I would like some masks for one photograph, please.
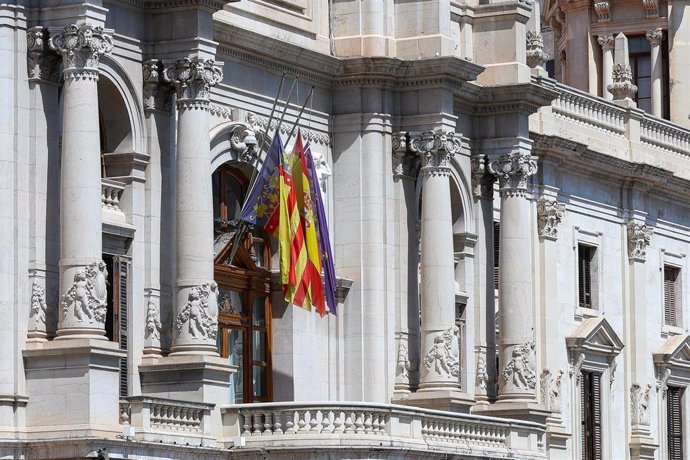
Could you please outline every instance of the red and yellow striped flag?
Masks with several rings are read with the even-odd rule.
[[[281,148],[281,160],[279,170],[280,181],[279,185],[280,207],[278,233],[280,265],[280,273],[282,289],[286,296],[286,300],[292,302],[290,298],[299,279],[298,274],[300,265],[304,266],[306,259],[306,251],[303,244],[304,238],[293,180],[289,163],[286,159]]]

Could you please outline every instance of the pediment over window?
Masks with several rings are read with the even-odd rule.
[[[241,244],[234,255],[234,259],[231,264],[230,258],[234,241],[234,232],[227,232],[216,237],[214,244],[214,252],[216,252],[214,263],[216,266],[235,267],[243,269],[252,272],[262,273],[266,271],[256,264],[256,254],[252,254],[247,250],[247,246],[251,247],[251,244]],[[250,238],[252,236],[245,235]]]
[[[690,372],[690,336],[686,334],[672,336],[668,339],[661,348],[658,349],[653,355],[655,364],[662,366],[683,369]]]
[[[566,342],[568,349],[575,353],[595,354],[602,355],[612,358],[619,354],[624,346],[624,344],[604,316],[589,318],[576,328],[572,335],[566,337]]]

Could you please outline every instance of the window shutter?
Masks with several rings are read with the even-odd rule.
[[[112,289],[115,289],[116,299],[114,312],[116,316],[115,321],[118,331],[117,335],[121,350],[128,351],[128,276],[129,262],[126,258],[116,257],[114,263],[116,270],[115,276],[116,284]],[[128,394],[128,361],[127,356],[120,359],[120,396],[125,398]]]
[[[494,266],[494,288],[497,289],[499,288],[499,252],[500,246],[500,223],[495,221],[493,223],[493,244]]]
[[[588,393],[587,388],[589,384],[588,374],[583,372],[581,375],[580,390],[580,407],[581,429],[581,443],[582,459],[588,459],[588,445],[587,440],[589,427],[587,423],[588,415],[588,404],[586,403],[588,399]]]
[[[599,374],[591,374],[592,380],[592,399],[593,431],[593,447],[594,459],[601,460],[602,445],[601,410],[601,379]]]
[[[677,289],[677,282],[679,270],[673,267],[664,266],[664,324],[673,326],[677,325],[677,301],[676,297]]]
[[[682,389],[675,387],[668,387],[667,394],[667,427],[668,449],[668,456],[669,460],[683,460],[683,446],[681,402],[682,402]]]

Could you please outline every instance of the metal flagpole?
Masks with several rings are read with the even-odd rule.
[[[285,143],[284,148],[286,148],[290,140],[294,133],[306,107],[306,106],[312,98],[315,87],[312,86],[303,105],[300,110],[293,126],[287,139]]]

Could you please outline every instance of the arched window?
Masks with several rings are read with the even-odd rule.
[[[229,260],[233,249],[240,211],[247,192],[248,182],[245,175],[239,169],[223,164],[212,176],[214,208],[215,254],[214,276],[219,288],[219,353],[234,365],[238,366],[238,371],[232,376],[230,402],[235,403],[263,402],[272,400],[270,276],[270,249],[260,229],[253,229],[242,238],[233,260]]]

